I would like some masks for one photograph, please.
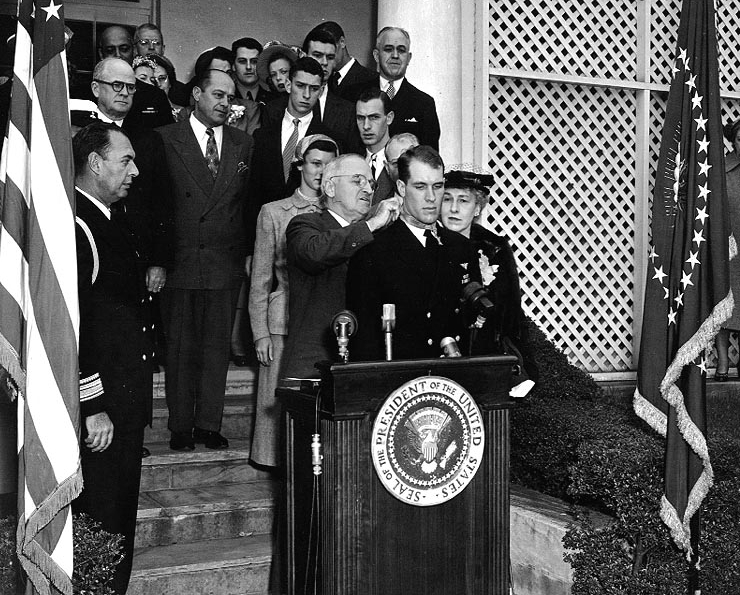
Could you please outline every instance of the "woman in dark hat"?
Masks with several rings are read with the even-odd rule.
[[[513,384],[518,384],[528,378],[536,382],[538,373],[536,365],[529,354],[527,332],[521,306],[521,297],[518,272],[515,259],[507,238],[496,235],[475,221],[479,219],[488,202],[489,189],[493,184],[493,176],[470,163],[452,167],[445,175],[445,188],[440,216],[441,223],[447,228],[470,238],[478,255],[482,279],[495,308],[479,335],[474,346],[474,354],[513,354],[518,356],[523,364],[522,376],[515,379]]]
[[[730,221],[733,234],[736,240],[740,240],[740,120],[727,123],[724,128],[724,135],[733,147],[733,151],[727,154],[725,158],[725,171]],[[729,262],[730,274],[730,284],[735,300],[735,304],[731,318],[727,320],[715,338],[715,343],[717,354],[717,365],[715,375],[716,380],[722,382],[727,381],[729,369],[729,343],[730,331],[740,331],[740,254]]]

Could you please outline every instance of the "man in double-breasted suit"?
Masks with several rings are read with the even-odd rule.
[[[345,308],[345,284],[348,259],[364,246],[373,241],[373,233],[387,226],[398,216],[399,204],[397,199],[389,199],[378,204],[370,217],[365,220],[371,208],[372,186],[370,168],[360,155],[348,154],[335,159],[323,171],[322,186],[325,209],[319,212],[298,215],[291,220],[286,230],[289,291],[288,335],[284,355],[282,376],[295,377],[314,377],[317,373],[313,366],[319,360],[337,360],[337,342],[330,327],[333,315]]]
[[[112,217],[110,206],[126,195],[138,170],[134,162],[134,151],[127,137],[115,124],[97,121],[82,129],[73,140],[76,176],[76,233],[80,320],[79,345],[81,432],[81,465],[85,487],[74,504],[75,510],[89,514],[108,532],[123,534],[123,557],[114,574],[113,587],[117,594],[125,595],[132,565],[144,429],[150,417],[152,392],[152,346],[147,293],[143,276],[139,268],[136,241],[125,220]]]
[[[480,282],[479,268],[468,238],[437,225],[444,189],[444,168],[439,154],[427,145],[407,150],[399,159],[399,191],[403,199],[400,218],[386,230],[378,234],[374,242],[357,253],[350,261],[347,276],[347,307],[358,316],[358,331],[353,339],[351,352],[354,360],[379,360],[384,358],[384,337],[380,322],[383,304],[395,304],[396,320],[393,336],[393,354],[396,359],[433,358],[441,356],[440,340],[448,336],[462,343],[466,333],[465,309],[462,304],[463,286],[472,281]]]
[[[232,127],[224,126],[235,91],[234,84],[227,72],[207,70],[198,76],[193,91],[195,110],[188,120],[159,129],[165,147],[173,210],[174,262],[168,274],[163,296],[163,315],[167,344],[166,392],[169,411],[170,447],[175,450],[192,450],[195,442],[203,442],[207,448],[227,448],[229,443],[220,433],[226,380],[230,351],[230,338],[238,295],[244,276],[247,249],[244,225],[244,212],[253,142],[249,135]]]

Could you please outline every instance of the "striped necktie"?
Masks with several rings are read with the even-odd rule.
[[[298,140],[300,119],[294,119],[293,122],[294,128],[287,142],[283,151],[283,165],[285,182],[287,182],[290,172],[290,168]]]
[[[394,98],[396,91],[394,87],[393,81],[390,81],[388,87],[386,91],[386,93],[391,100]]]
[[[217,177],[219,165],[219,156],[213,128],[207,128],[206,133],[208,136],[208,140],[206,146],[205,158],[206,158],[208,168],[211,172],[214,179]]]

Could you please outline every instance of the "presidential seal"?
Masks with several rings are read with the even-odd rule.
[[[415,506],[430,506],[446,502],[462,492],[475,475],[480,465],[484,449],[484,428],[480,410],[472,397],[461,385],[444,377],[426,376],[412,380],[401,386],[389,396],[380,408],[373,427],[371,449],[375,470],[384,487],[398,499]]]

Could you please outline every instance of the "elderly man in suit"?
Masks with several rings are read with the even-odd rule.
[[[111,216],[110,206],[125,196],[138,172],[134,161],[135,153],[126,135],[115,124],[95,122],[80,130],[73,140],[76,177],[76,230],[80,320],[79,349],[81,415],[83,419],[80,450],[84,489],[74,504],[75,510],[87,513],[100,523],[105,531],[123,534],[123,559],[114,571],[113,588],[120,595],[125,595],[132,565],[144,429],[149,418],[152,394],[151,335],[144,282],[137,265],[136,243],[126,225]]]
[[[364,246],[373,243],[374,233],[389,225],[397,218],[400,206],[397,198],[389,199],[378,204],[370,215],[372,195],[372,181],[370,168],[360,155],[349,154],[338,157],[325,168],[322,181],[324,210],[314,213],[299,215],[292,219],[286,230],[289,285],[289,321],[282,376],[293,377],[315,377],[314,363],[321,360],[336,360],[336,340],[330,326],[334,314],[345,308],[345,284],[348,259]]]
[[[318,211],[324,167],[339,154],[336,142],[327,136],[319,134],[306,136],[297,144],[295,164],[301,175],[301,184],[290,197],[265,204],[260,211],[258,218],[254,256],[252,260],[249,297],[249,311],[256,354],[260,363],[254,428],[250,457],[257,464],[276,467],[279,463],[279,438],[280,408],[275,396],[288,326],[288,280],[285,231],[291,219],[298,214]]]
[[[228,441],[220,433],[230,349],[230,338],[237,298],[244,276],[247,249],[243,217],[253,144],[252,137],[241,131],[225,125],[235,93],[234,83],[228,74],[219,70],[206,70],[199,75],[193,89],[194,111],[188,120],[159,129],[164,143],[172,198],[174,225],[174,259],[163,294],[163,314],[167,343],[166,394],[169,411],[170,447],[175,450],[192,450],[195,442],[203,442],[207,448],[228,448]]]
[[[481,282],[478,261],[468,239],[437,224],[444,190],[444,165],[438,153],[429,146],[420,146],[404,152],[399,159],[399,175],[398,190],[403,199],[400,219],[376,237],[375,242],[360,251],[351,259],[347,276],[347,306],[358,316],[358,330],[353,342],[355,359],[378,360],[384,358],[384,338],[380,322],[383,304],[396,304],[396,324],[393,337],[393,355],[400,359],[437,357],[441,355],[440,341],[447,336],[459,341],[466,334],[465,313],[461,301],[463,285],[472,281]]]
[[[378,33],[373,54],[380,73],[371,81],[357,86],[360,90],[371,86],[375,86],[386,92],[391,99],[391,107],[396,115],[390,129],[391,136],[404,132],[409,132],[415,135],[422,145],[427,145],[439,150],[440,127],[434,98],[415,87],[405,78],[407,69],[412,56],[410,36],[406,30],[396,27],[385,27]]]

